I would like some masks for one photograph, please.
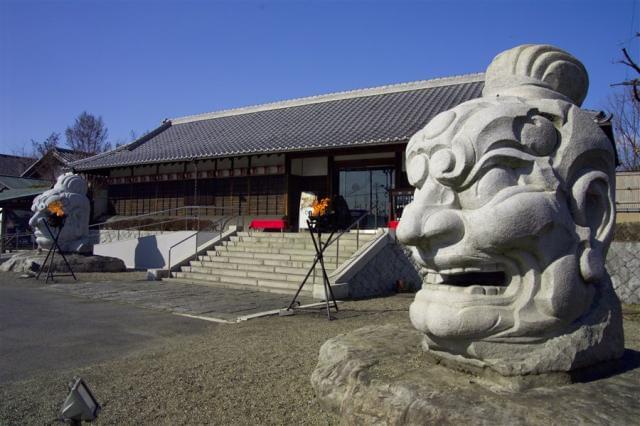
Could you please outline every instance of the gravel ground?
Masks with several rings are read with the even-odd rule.
[[[266,317],[237,324],[221,325],[196,336],[175,338],[120,359],[78,370],[53,372],[25,381],[6,384],[0,390],[0,424],[40,424],[53,422],[67,393],[66,383],[75,375],[81,375],[87,382],[103,407],[97,424],[121,424],[125,423],[170,424],[335,424],[337,419],[321,410],[315,399],[309,380],[317,361],[318,351],[323,342],[336,335],[367,325],[392,322],[409,325],[407,311],[413,295],[402,294],[391,297],[343,303],[335,321],[328,322],[324,312],[310,311],[287,317]],[[113,280],[115,275],[108,277],[84,274],[82,280]]]
[[[53,422],[67,393],[66,383],[75,375],[80,375],[86,380],[103,407],[97,424],[204,424],[337,424],[337,418],[321,410],[315,399],[309,380],[316,363],[320,346],[329,338],[366,325],[392,323],[410,326],[407,311],[414,295],[402,294],[391,297],[343,303],[336,320],[328,322],[323,312],[311,311],[288,317],[266,317],[237,324],[221,325],[195,336],[175,338],[120,359],[73,371],[51,372],[27,381],[9,383],[0,390],[0,424],[40,424]],[[628,305],[625,309],[625,331],[628,347],[640,351],[640,308]],[[83,280],[100,280],[100,276],[82,276]]]

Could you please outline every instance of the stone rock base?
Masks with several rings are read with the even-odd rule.
[[[74,272],[121,272],[126,271],[126,267],[124,263],[121,259],[110,257],[95,255],[86,255],[74,253],[65,255]],[[46,257],[46,252],[29,251],[16,254],[1,264],[0,265],[0,272],[6,272],[11,271],[15,272],[34,273],[38,272]],[[54,260],[54,270],[65,274],[68,270],[61,256],[56,253]]]
[[[491,376],[476,375],[455,371],[439,364],[437,359],[425,355],[421,348],[423,335],[416,330],[389,325],[367,327],[327,340],[320,350],[319,362],[310,379],[317,397],[324,408],[339,415],[345,424],[497,424],[634,424],[640,416],[640,404],[636,403],[640,391],[640,353],[628,349],[614,370],[603,377],[601,371],[594,369],[594,376],[582,375],[582,382],[558,386],[558,379],[550,376],[546,386],[543,377],[536,378],[536,388],[520,391],[493,380]]]

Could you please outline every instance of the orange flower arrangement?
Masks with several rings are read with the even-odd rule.
[[[318,202],[317,200],[314,200],[311,207],[312,209],[312,216],[316,217],[320,216],[324,216],[328,211],[330,203],[330,199],[328,198],[324,198]]]
[[[57,200],[52,202],[47,206],[47,210],[52,214],[56,216],[60,217],[64,216],[65,213],[63,209],[63,205],[61,201]]]

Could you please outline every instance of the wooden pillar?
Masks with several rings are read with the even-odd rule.
[[[155,211],[159,211],[163,210],[163,201],[159,202],[161,198],[159,194],[159,164],[155,164],[155,177],[153,180],[155,188],[155,200],[154,205]]]
[[[247,201],[246,212],[247,214],[251,214],[252,197],[251,196],[251,180],[252,182],[251,176],[252,156],[248,156],[248,163],[246,176],[247,182],[247,195],[246,197]]]
[[[0,227],[0,253],[4,253],[6,249],[5,246],[5,241],[7,225],[7,212],[5,207],[1,207],[3,208],[0,208],[0,213],[2,221],[1,220]]]
[[[327,159],[327,188],[328,196],[332,199],[338,193],[335,191],[336,185],[336,180],[334,174],[334,155],[329,155]]]
[[[285,209],[285,217],[286,215],[290,226],[292,225],[290,219],[291,215],[289,214],[290,210],[290,205],[289,205],[291,197],[290,190],[291,161],[289,154],[285,154],[285,183],[285,203],[284,201]]]

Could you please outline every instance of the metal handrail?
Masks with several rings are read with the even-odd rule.
[[[192,238],[196,236],[195,245],[195,251],[194,256],[197,257],[198,253],[198,249],[197,236],[202,232],[206,232],[215,228],[219,223],[224,222],[219,228],[219,234],[218,241],[220,241],[222,237],[222,234],[228,223],[235,218],[238,219],[242,217],[241,215],[237,215],[227,218],[222,218],[213,223],[208,227],[202,230],[199,230],[172,245],[169,249],[168,255],[167,268],[170,275],[172,270],[171,261],[171,253],[174,248]]]
[[[233,210],[233,208],[210,206],[183,206],[169,209],[152,212],[130,217],[123,218],[110,221],[106,221],[90,225],[89,228],[99,227],[103,225],[112,225],[116,223],[121,222],[136,220],[146,217],[154,216],[166,213],[171,212],[179,211],[189,209],[210,209],[222,211],[226,211]],[[179,218],[184,220],[184,217]],[[194,217],[199,217],[197,216],[191,216]]]
[[[174,213],[185,210],[197,210],[196,215],[174,217],[168,220],[157,222],[143,224],[129,227],[122,229],[119,228],[110,230],[117,231],[117,240],[120,240],[120,231],[137,231],[140,233],[142,229],[150,227],[183,221],[185,221],[185,231],[188,227],[188,223],[189,219],[197,219],[197,228],[200,229],[200,223],[201,217],[198,210],[204,209],[225,212],[233,209],[232,208],[211,206],[184,206],[174,208],[157,211],[136,216],[123,218],[114,220],[97,223],[89,226],[91,233],[99,233],[103,226],[110,226],[123,222],[134,222],[141,219],[153,217],[173,212]]]
[[[24,233],[16,233],[4,235],[0,238],[1,242],[0,243],[0,249],[5,250],[9,249],[8,247],[12,240],[16,240],[16,250],[18,250],[19,244],[19,238],[24,237],[32,237],[30,242],[31,248],[36,248],[36,242],[34,236],[36,235],[32,232],[26,232]]]
[[[335,234],[327,241],[323,247],[327,248],[333,244],[337,242],[336,251],[336,268],[339,263],[339,239],[346,233],[351,231],[355,227],[357,227],[356,238],[356,252],[359,248],[359,243],[360,223],[363,219],[369,217],[371,214],[371,212],[367,212],[351,223],[346,229],[342,230],[339,234],[335,235]],[[315,280],[315,273],[314,278]]]

